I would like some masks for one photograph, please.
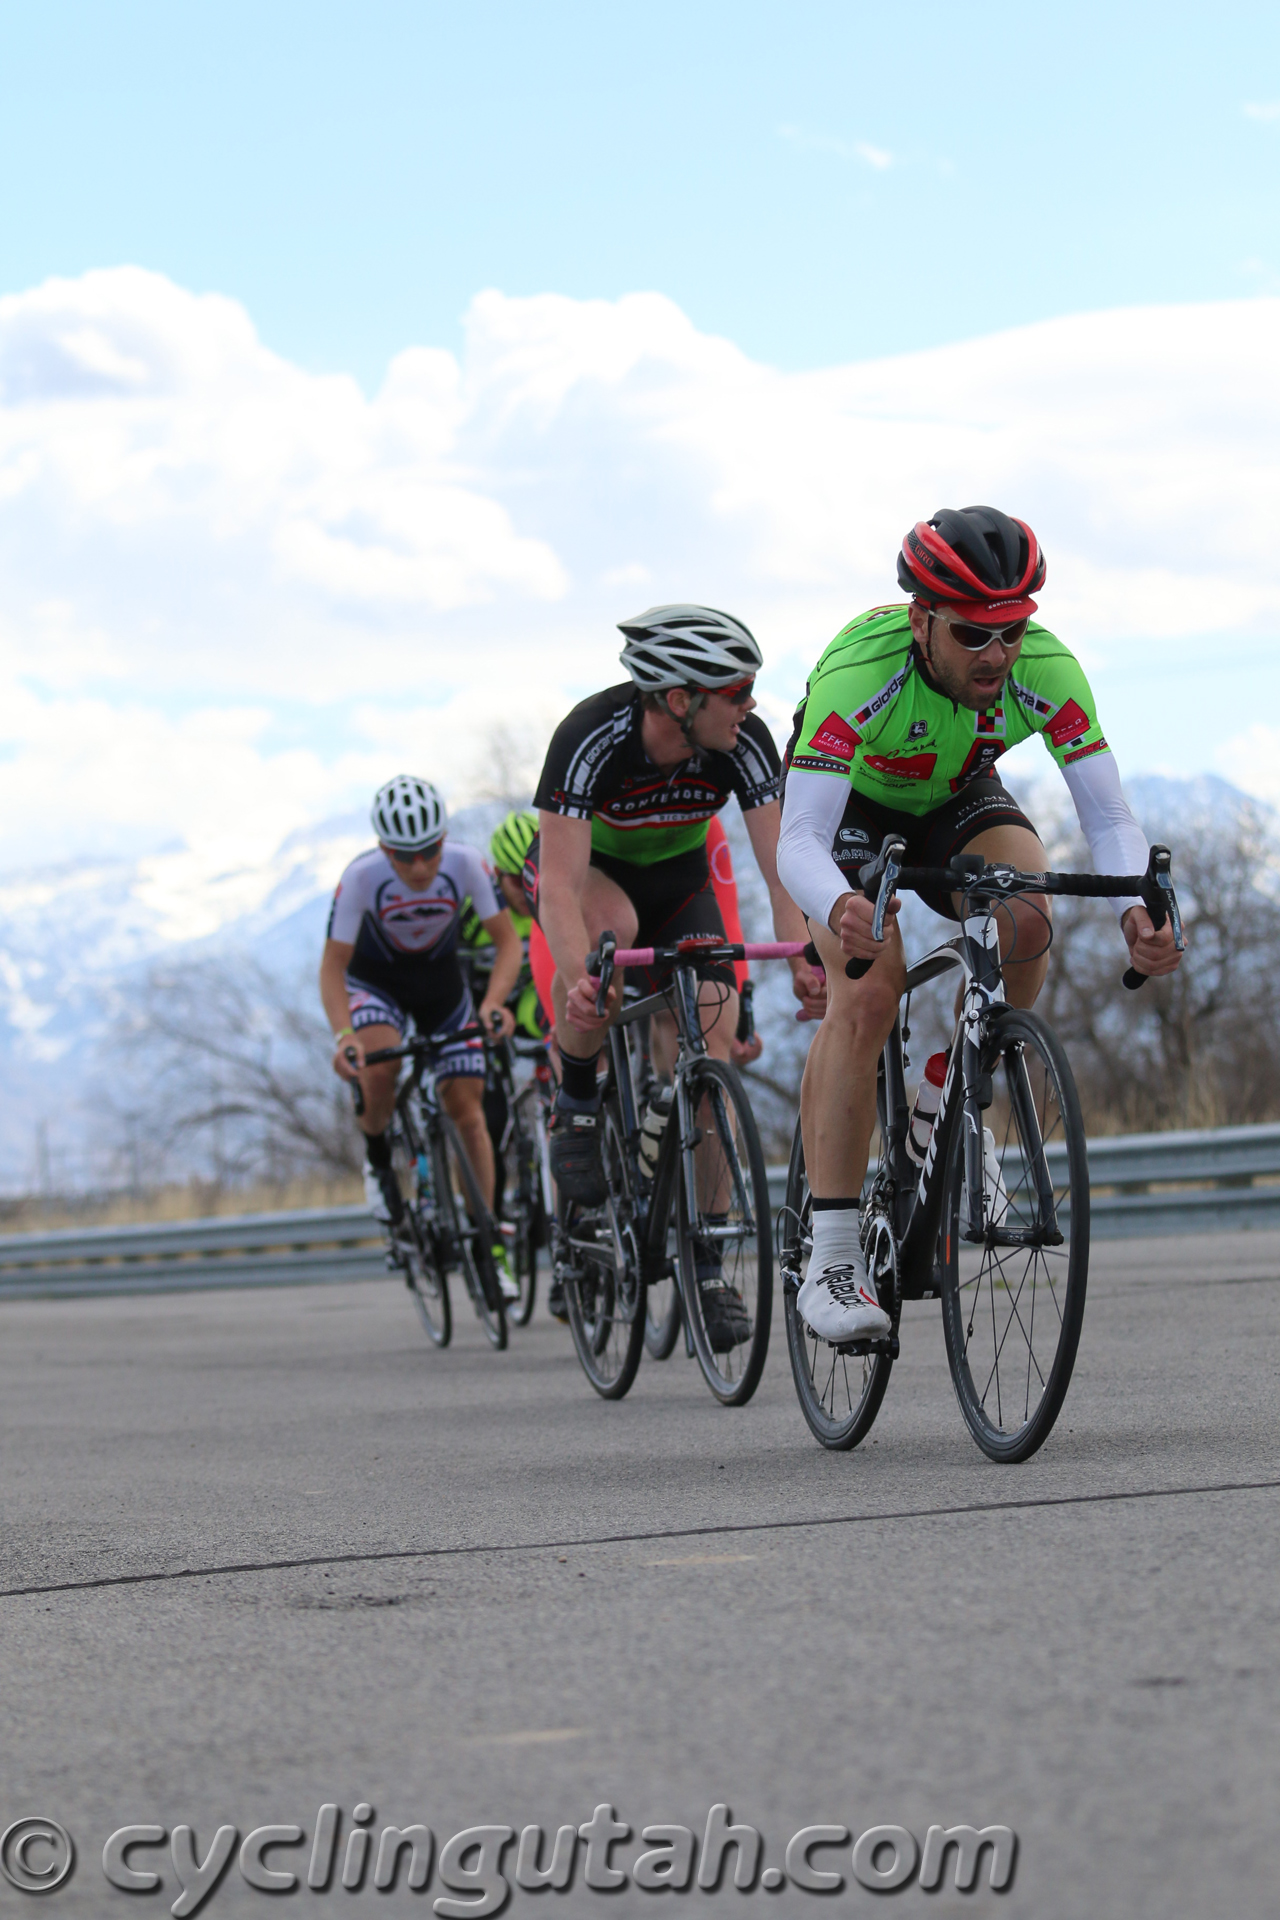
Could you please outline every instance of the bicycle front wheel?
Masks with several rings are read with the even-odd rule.
[[[496,1229],[489,1209],[482,1197],[472,1166],[451,1118],[440,1115],[440,1157],[442,1178],[438,1179],[437,1208],[450,1245],[451,1261],[460,1271],[486,1335],[495,1349],[502,1350],[507,1344],[506,1315],[492,1250]]]
[[[605,1399],[623,1398],[634,1381],[644,1346],[646,1291],[632,1221],[630,1175],[621,1123],[613,1098],[605,1100],[602,1152],[609,1197],[603,1207],[584,1208],[573,1202],[562,1202],[561,1240],[566,1260],[564,1296],[572,1336],[580,1362],[593,1388]]]
[[[806,1174],[800,1122],[797,1118],[791,1153],[780,1243],[784,1312],[790,1361],[801,1410],[814,1436],[829,1450],[850,1450],[864,1438],[875,1421],[887,1389],[893,1362],[886,1353],[852,1354],[819,1337],[805,1324],[797,1309],[797,1295],[806,1273],[812,1245],[812,1199]]]
[[[1084,1131],[1074,1082],[1064,1050],[1052,1030],[1033,1012],[1006,1008],[996,1018],[982,1065],[994,1081],[984,1145],[986,1231],[981,1244],[963,1238],[968,1216],[963,1124],[953,1127],[948,1150],[939,1249],[944,1330],[950,1369],[964,1419],[980,1448],[993,1460],[1010,1463],[1026,1460],[1044,1443],[1058,1416],[1071,1378],[1083,1320],[1089,1249],[1089,1190]]]
[[[758,1130],[743,1084],[733,1066],[703,1057],[687,1069],[684,1079],[700,1138],[692,1153],[692,1193],[688,1160],[682,1148],[677,1197],[677,1252],[682,1293],[698,1360],[711,1391],[723,1405],[745,1405],[757,1388],[766,1359],[772,1308],[772,1230],[766,1171]]]
[[[401,1227],[395,1234],[393,1243],[424,1330],[433,1344],[442,1348],[449,1344],[452,1328],[451,1308],[445,1272],[436,1259],[429,1228],[414,1207],[409,1205]]]

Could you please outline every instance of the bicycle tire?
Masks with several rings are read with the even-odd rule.
[[[418,1139],[411,1122],[398,1108],[390,1128],[391,1158],[406,1209],[398,1227],[386,1226],[390,1256],[402,1273],[426,1335],[433,1345],[442,1349],[448,1345],[452,1334],[452,1316],[446,1275],[434,1236],[434,1222],[423,1208],[417,1191]]]
[[[695,1181],[703,1196],[714,1195],[713,1206],[695,1194],[698,1227],[690,1227],[685,1160],[682,1152],[676,1195],[677,1254],[682,1295],[699,1364],[711,1392],[723,1406],[745,1406],[759,1384],[767,1356],[773,1293],[773,1237],[767,1178],[758,1128],[742,1081],[733,1066],[704,1056],[683,1072],[701,1137],[695,1152]],[[704,1290],[710,1286],[736,1294],[750,1324],[748,1338],[718,1352],[704,1314]],[[717,1277],[698,1279],[697,1265],[706,1264],[712,1247],[720,1248]]]
[[[495,1230],[491,1212],[481,1196],[479,1185],[454,1123],[443,1113],[439,1117],[436,1205],[460,1272],[487,1338],[497,1351],[507,1347],[506,1313],[491,1249]]]
[[[414,1207],[406,1208],[404,1225],[393,1237],[393,1248],[400,1263],[423,1328],[432,1344],[441,1349],[448,1346],[452,1331],[452,1315],[446,1274],[435,1258],[428,1231]]]
[[[998,1182],[987,1173],[988,1192],[996,1197],[985,1243],[978,1247],[963,1240],[960,1230],[964,1181],[963,1126],[954,1127],[948,1150],[939,1246],[944,1332],[950,1369],[962,1415],[980,1449],[998,1463],[1016,1463],[1033,1456],[1052,1431],[1070,1383],[1083,1320],[1089,1249],[1089,1189],[1084,1130],[1076,1090],[1065,1052],[1053,1031],[1034,1012],[1007,1008],[998,1013],[982,1065],[993,1077],[993,1105],[988,1111],[1000,1170]],[[1026,1233],[1028,1241],[1003,1247],[994,1243],[994,1233]],[[1039,1157],[1035,1129],[1049,1154]],[[1053,1232],[1063,1235],[1062,1246],[1048,1239]]]
[[[562,1203],[562,1234],[605,1235],[600,1259],[579,1251],[564,1277],[564,1297],[573,1341],[583,1370],[596,1392],[606,1399],[621,1399],[633,1384],[644,1347],[646,1288],[636,1242],[630,1228],[630,1177],[623,1130],[613,1097],[604,1102],[603,1159],[610,1197],[603,1207],[583,1208],[572,1202]]]
[[[531,1129],[529,1089],[524,1089],[513,1104],[514,1124],[507,1150],[508,1164],[506,1191],[514,1196],[509,1207],[510,1220],[515,1230],[510,1245],[511,1268],[521,1289],[519,1300],[507,1303],[507,1322],[524,1328],[530,1321],[536,1304],[538,1247],[545,1243],[545,1223],[541,1220],[542,1208],[537,1137]],[[533,1095],[540,1100],[535,1087]]]
[[[888,1354],[846,1355],[810,1331],[797,1310],[797,1298],[811,1242],[811,1196],[805,1170],[801,1125],[797,1118],[793,1139],[780,1237],[780,1264],[783,1274],[783,1305],[790,1361],[800,1407],[809,1428],[823,1447],[835,1451],[849,1451],[863,1440],[874,1423],[887,1390],[893,1362]]]

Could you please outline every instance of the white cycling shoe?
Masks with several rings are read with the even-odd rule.
[[[880,1305],[864,1264],[860,1259],[854,1264],[842,1264],[829,1267],[819,1273],[811,1271],[801,1286],[797,1298],[797,1310],[806,1324],[819,1338],[837,1343],[853,1340],[877,1339],[889,1334],[891,1327],[890,1317]]]
[[[380,1223],[389,1224],[391,1220],[390,1208],[379,1176],[379,1172],[366,1162],[363,1171],[364,1186],[366,1205],[373,1218]]]

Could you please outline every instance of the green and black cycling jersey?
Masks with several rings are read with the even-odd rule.
[[[821,656],[797,713],[786,757],[788,772],[821,774],[848,781],[856,791],[900,811],[922,816],[935,810],[971,780],[990,770],[1007,749],[1038,733],[1061,769],[1109,752],[1086,675],[1066,646],[1044,627],[1031,622],[999,703],[980,713],[959,705],[933,685],[911,635],[908,605],[892,605],[862,614],[842,630]]]
[[[535,795],[535,806],[550,813],[590,821],[592,851],[635,866],[651,866],[703,847],[711,818],[735,795],[744,813],[779,798],[781,770],[777,749],[765,724],[755,712],[744,717],[732,752],[699,749],[670,772],[661,771],[649,758],[642,741],[643,705],[637,688],[629,681],[588,698],[570,711],[553,736]]]

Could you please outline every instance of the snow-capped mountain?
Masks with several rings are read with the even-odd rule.
[[[43,1184],[72,1188],[89,1182],[93,1164],[89,1094],[100,1046],[129,996],[142,991],[148,967],[159,959],[243,951],[306,993],[319,954],[331,892],[343,867],[371,838],[366,816],[352,813],[294,832],[266,860],[226,869],[187,849],[172,849],[144,857],[0,875],[0,1066],[7,1095],[0,1109],[0,1192],[23,1192]],[[1177,847],[1177,822],[1196,815],[1231,816],[1246,797],[1215,775],[1183,780],[1144,775],[1128,782],[1129,797],[1148,833]],[[766,895],[751,858],[736,808],[725,815],[738,872],[747,937],[770,938]],[[483,804],[455,814],[450,831],[482,848],[502,808]],[[785,980],[768,978],[759,997],[762,1018],[790,1021]],[[1066,800],[1054,782],[1036,793],[1035,800]]]

